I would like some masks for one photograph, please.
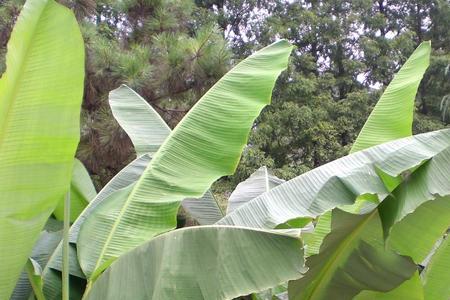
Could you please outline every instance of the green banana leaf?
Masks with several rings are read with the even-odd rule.
[[[412,135],[412,128],[415,98],[419,84],[425,72],[429,65],[429,61],[431,49],[431,42],[422,42],[405,63],[386,89],[363,127],[351,149],[351,153],[394,140]]]
[[[109,101],[114,117],[120,125],[127,133],[135,146],[136,151],[138,156],[147,153],[152,157],[172,131],[155,110],[137,93],[125,85],[123,85],[118,88],[110,92]],[[201,199],[189,198],[183,200],[182,205],[187,212],[202,225],[208,225],[213,224],[222,218],[224,214],[212,193],[208,190]]]
[[[38,237],[48,218],[69,186],[74,154],[79,138],[79,117],[83,90],[84,68],[84,52],[83,41],[76,21],[71,11],[51,0],[28,0],[24,6],[9,40],[6,61],[7,68],[0,81],[0,179],[0,270],[0,299],[8,299]]]
[[[238,184],[236,188],[229,197],[227,210],[227,214],[231,213],[234,210],[238,207],[263,193],[268,191],[284,182],[284,180],[280,179],[272,174],[268,168],[264,166],[254,172],[249,178],[242,182]]]
[[[230,299],[256,291],[263,290],[288,280],[299,278],[305,272],[301,240],[297,237],[269,231],[222,226],[201,226],[180,229],[161,235],[123,255],[106,270],[94,284],[90,292],[85,295],[85,300],[104,299],[114,300],[139,299],[169,299],[173,300],[202,299]],[[234,259],[230,260],[231,255]]]
[[[450,140],[445,141],[448,137],[448,129],[395,141],[358,152],[309,172],[283,184],[249,202],[222,220],[224,224],[269,228],[293,218],[319,215],[333,207],[351,204],[361,195],[374,194],[382,201],[389,194],[389,190],[384,184],[382,178],[378,177],[377,173],[382,172],[394,178],[408,170],[412,174],[401,184],[409,184],[408,179],[416,173],[420,175],[425,173],[437,175],[434,185],[426,186],[430,181],[428,176],[423,176],[421,181],[415,181],[425,190],[437,187],[432,194],[449,195],[450,179],[442,168],[441,155],[449,157],[448,151]],[[326,273],[325,277],[335,280],[342,280],[342,273]],[[429,151],[433,140],[436,142],[437,152],[434,156]],[[364,229],[367,230],[380,224],[364,223]],[[308,253],[311,245],[317,249],[317,245],[312,244],[310,240],[306,239]],[[328,286],[324,286],[322,294],[334,290]],[[355,295],[339,294],[343,299],[350,298]],[[310,284],[316,278],[305,276],[304,281],[310,280]],[[374,239],[372,243],[366,242],[371,248],[378,240]],[[431,162],[436,158],[441,163],[437,164]],[[444,133],[445,138],[434,139]],[[432,158],[424,159],[427,152]],[[315,268],[320,269],[321,265],[319,263]],[[332,287],[338,288],[336,282]],[[356,241],[363,243],[362,238]],[[345,245],[345,240],[339,246]],[[382,252],[376,254],[382,257]],[[316,250],[306,254],[313,254]],[[324,255],[320,261],[326,259]],[[380,191],[376,191],[378,185]],[[351,235],[348,231],[345,235]],[[370,159],[375,160],[370,163]],[[327,233],[326,226],[324,232]],[[412,141],[421,141],[416,143]]]
[[[74,222],[78,217],[91,200],[94,199],[97,194],[93,183],[88,172],[82,162],[75,158],[73,166],[71,183],[70,188],[70,200],[71,202],[70,211],[71,216],[69,221]],[[64,199],[61,199],[53,213],[56,219],[63,221],[64,217]]]
[[[435,251],[427,265],[421,274],[421,278],[424,285],[425,300],[448,300],[450,297],[450,249],[450,244],[448,236],[445,237]]]
[[[332,214],[331,232],[325,238],[321,246],[319,254],[311,256],[306,263],[308,270],[305,276],[295,281],[289,281],[289,299],[295,300],[306,299],[332,299],[336,297],[340,299],[351,299],[363,290],[389,291],[411,277],[416,270],[416,266],[410,258],[397,255],[394,251],[385,249],[380,218],[376,210],[366,215],[356,215],[335,209]]]
[[[109,103],[114,117],[129,136],[133,144],[138,157],[147,153],[153,156],[166,139],[172,130],[169,127],[157,112],[138,94],[126,85],[123,85],[109,93]]]
[[[390,192],[379,175],[380,171],[392,177],[400,176],[406,172],[413,174],[425,167],[428,174],[435,174],[437,177],[432,192],[447,197],[450,177],[441,176],[442,168],[430,162],[438,155],[442,153],[447,153],[450,145],[450,130],[446,129],[397,140],[360,151],[329,163],[288,181],[250,201],[222,219],[218,224],[243,226],[255,228],[272,228],[289,220],[301,217],[316,217],[336,207],[353,204],[357,198],[363,195],[371,195],[381,201],[387,198]],[[420,184],[425,192],[428,188],[425,184]],[[428,183],[427,176],[423,182]]]
[[[100,203],[83,224],[77,242],[80,265],[91,282],[118,257],[124,253],[142,244],[157,235],[175,228],[178,209],[182,200],[186,198],[197,198],[202,196],[214,181],[222,176],[234,173],[242,151],[247,141],[249,131],[256,117],[264,106],[269,104],[274,83],[281,71],[285,69],[292,47],[287,41],[281,40],[257,52],[237,65],[212,87],[189,112],[159,149],[142,175],[133,186],[122,191],[120,196],[116,194],[107,201]]]

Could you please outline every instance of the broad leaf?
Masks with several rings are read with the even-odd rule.
[[[306,263],[309,269],[305,276],[298,280],[289,282],[289,299],[295,300],[304,299],[332,299],[338,295],[340,299],[351,299],[363,290],[387,291],[391,290],[410,277],[416,271],[416,266],[410,258],[400,256],[390,250],[385,250],[380,219],[376,210],[368,215],[353,215],[337,209],[333,211],[332,218],[331,232],[326,236],[320,249],[320,253],[309,258]]]
[[[83,90],[84,68],[84,52],[83,41],[75,19],[71,11],[51,0],[28,0],[17,20],[9,41],[6,62],[7,68],[0,81],[0,179],[0,270],[0,299],[8,299],[35,243],[46,221],[69,186],[73,159],[79,137],[79,116]]]
[[[446,300],[450,298],[450,250],[450,240],[447,236],[440,244],[434,253],[421,275],[421,278],[424,285],[425,300]]]
[[[272,228],[289,220],[301,217],[316,217],[338,206],[353,204],[356,199],[362,195],[374,195],[382,202],[390,193],[383,180],[377,175],[381,172],[395,178],[406,172],[414,174],[423,167],[428,168],[426,172],[431,175],[433,171],[439,179],[432,187],[434,192],[444,193],[440,196],[446,196],[450,178],[442,177],[438,174],[441,167],[431,162],[439,153],[447,153],[450,145],[450,129],[439,131],[418,135],[373,147],[336,160],[290,180],[250,201],[222,219],[218,224],[244,226],[256,228]],[[428,181],[427,176],[423,180]],[[424,189],[427,185],[421,185]]]
[[[264,106],[270,102],[271,94],[276,79],[286,65],[292,47],[287,41],[279,41],[257,52],[237,65],[212,87],[189,112],[159,149],[142,175],[134,185],[121,192],[121,197],[117,196],[99,204],[83,225],[78,240],[78,254],[81,267],[89,279],[93,280],[119,256],[159,234],[175,228],[178,209],[183,198],[197,198],[202,196],[213,182],[220,177],[234,172],[254,120]]]
[[[419,84],[429,64],[429,60],[431,49],[431,42],[422,42],[405,63],[386,89],[369,117],[355,142],[352,147],[351,153],[394,140],[412,135],[412,127],[415,98]]]
[[[172,131],[157,112],[137,93],[125,85],[123,85],[118,88],[110,92],[109,101],[114,116],[123,129],[126,131],[133,143],[138,156],[146,153],[152,157]],[[201,199],[190,198],[183,200],[182,204],[186,211],[202,225],[208,225],[213,224],[222,218],[224,214],[212,193],[208,190]],[[145,170],[142,168],[141,173]]]
[[[242,182],[238,184],[236,188],[230,196],[228,201],[227,214],[231,212],[241,205],[262,194],[279,185],[285,181],[278,178],[272,174],[267,168],[268,167],[263,166],[253,173],[249,178]]]
[[[92,290],[86,295],[86,300],[102,299],[149,299],[181,299],[231,299],[238,296],[265,289],[288,280],[299,278],[305,270],[303,266],[303,257],[300,240],[296,237],[268,231],[219,226],[203,226],[201,227],[190,227],[161,235],[141,246],[125,254],[109,267],[94,284]],[[230,260],[230,255],[236,259]]]
[[[70,188],[70,202],[71,200],[70,215],[71,213],[70,221],[74,222],[91,200],[93,200],[97,194],[95,188],[88,172],[82,162],[75,158],[73,166],[71,183]],[[61,199],[53,213],[55,217],[59,220],[64,220],[64,199]]]
[[[134,146],[137,156],[140,156],[148,153],[151,157],[155,153],[163,143],[171,131],[171,130],[161,117],[141,96],[125,85],[123,85],[109,93],[109,101],[112,112],[115,118],[119,123],[122,128],[126,131]]]

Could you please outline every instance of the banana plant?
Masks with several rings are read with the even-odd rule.
[[[202,196],[212,183],[221,176],[234,173],[242,150],[246,143],[249,131],[254,120],[262,108],[270,102],[271,94],[276,79],[286,65],[292,47],[287,41],[279,41],[257,52],[237,65],[212,87],[199,101],[183,119],[159,149],[136,183],[112,194],[110,199],[99,204],[83,224],[77,241],[79,262],[89,281],[88,289],[98,276],[121,254],[138,246],[157,235],[175,228],[177,211],[183,198],[196,198]]]
[[[51,0],[28,0],[24,6],[11,34],[6,57],[6,70],[0,80],[0,174],[1,180],[0,187],[0,299],[8,299],[39,235],[47,220],[69,187],[74,155],[79,138],[79,116],[83,91],[84,69],[84,52],[83,41],[75,18],[70,10]]]

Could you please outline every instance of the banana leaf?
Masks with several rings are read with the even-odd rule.
[[[301,240],[297,237],[269,231],[223,226],[201,226],[180,229],[161,235],[123,255],[102,274],[85,296],[85,300],[104,299],[114,300],[139,299],[169,299],[173,300],[200,299],[230,299],[253,292],[263,290],[283,282],[300,277],[305,272]],[[236,258],[230,260],[230,256]]]
[[[84,69],[84,53],[83,40],[74,16],[70,10],[51,0],[28,0],[24,6],[18,18],[7,47],[6,70],[0,80],[0,179],[0,271],[0,299],[8,299],[39,235],[48,218],[69,187],[74,154],[79,140],[79,116],[83,91]]]
[[[421,184],[422,192],[430,192],[442,196],[448,196],[450,184],[450,178],[442,176],[446,171],[439,165],[431,162],[439,155],[439,160],[446,158],[450,144],[450,129],[442,130],[413,136],[387,143],[357,152],[319,167],[288,181],[250,201],[222,219],[218,224],[243,226],[255,228],[274,228],[278,225],[299,217],[316,217],[336,207],[348,205],[352,205],[358,197],[370,195],[380,202],[387,198],[391,192],[384,182],[384,176],[406,179],[404,183],[401,179],[398,184],[407,183],[407,177],[403,178],[402,174],[408,173],[410,177],[425,167],[426,174],[433,174],[437,177],[435,182],[428,191],[427,183],[431,180],[428,176],[422,177],[423,181],[418,180],[416,184]]]

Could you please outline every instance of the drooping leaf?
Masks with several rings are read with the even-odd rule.
[[[147,153],[151,156],[155,153],[163,143],[171,131],[171,130],[158,113],[137,93],[125,85],[123,85],[109,93],[109,101],[112,112],[115,118],[119,123],[121,127],[125,130],[133,143],[136,152],[138,157]]]
[[[379,170],[391,176],[396,177],[407,171],[413,174],[419,170],[425,161],[428,161],[427,169],[437,165],[429,162],[440,153],[448,153],[447,149],[450,145],[450,130],[441,130],[406,138],[377,146],[352,154],[324,165],[290,180],[250,201],[222,219],[218,224],[243,226],[257,228],[272,228],[289,220],[300,217],[316,217],[336,207],[344,205],[351,205],[359,196],[371,194],[376,195],[381,202],[389,195],[389,191],[378,174]],[[444,193],[450,185],[444,182],[450,178],[440,178],[433,187]]]
[[[82,162],[75,158],[73,166],[71,183],[70,188],[70,198],[71,202],[70,213],[71,214],[70,221],[74,222],[91,200],[93,200],[97,194],[95,188],[91,179],[88,172],[82,163]],[[53,213],[55,217],[59,220],[64,220],[64,199],[61,199]]]
[[[351,153],[394,140],[412,135],[412,127],[415,97],[420,82],[429,64],[429,60],[431,49],[431,43],[423,41],[405,63],[386,89],[369,117],[355,142],[352,147]]]
[[[387,291],[391,290],[412,276],[416,269],[416,265],[410,258],[401,256],[390,250],[385,249],[380,219],[376,210],[366,215],[355,215],[335,209],[332,214],[331,232],[325,238],[321,246],[319,254],[311,256],[306,263],[309,269],[305,276],[295,281],[289,282],[289,299],[295,300],[306,299],[332,299],[337,296],[341,299],[351,299],[363,290]]]
[[[133,187],[119,197],[112,198],[99,204],[83,225],[77,242],[80,265],[89,279],[94,280],[112,261],[125,252],[143,243],[156,235],[172,229],[176,226],[176,215],[181,201],[185,198],[197,198],[202,196],[213,182],[221,176],[233,173],[239,160],[242,150],[246,143],[251,126],[262,108],[270,102],[271,94],[276,78],[285,67],[292,47],[288,42],[282,40],[262,49],[240,63],[215,84],[189,112],[159,149],[142,175]]]
[[[221,226],[202,226],[185,228],[161,235],[122,256],[107,269],[94,284],[91,290],[86,296],[86,300],[103,299],[149,299],[183,299],[229,299],[271,287],[279,283],[300,277],[305,270],[300,238],[268,231]],[[236,258],[230,260],[230,255]]]
[[[76,21],[71,11],[51,0],[29,0],[23,8],[9,40],[6,61],[7,68],[0,81],[0,179],[0,270],[0,299],[8,299],[45,222],[69,186],[73,159],[79,136],[79,115],[83,90],[84,68],[84,52],[83,41]]]
[[[423,272],[422,271],[421,277],[424,287],[425,300],[446,300],[450,298],[450,250],[450,244],[448,235],[440,244],[434,253]]]
[[[110,92],[109,101],[114,116],[123,129],[126,131],[133,143],[138,156],[146,153],[152,157],[172,131],[157,112],[141,97],[134,91],[125,85],[122,86]],[[202,225],[208,225],[213,224],[222,218],[224,214],[222,213],[221,209],[212,193],[208,190],[201,199],[189,198],[183,200],[182,204],[186,211]]]
[[[241,205],[258,196],[265,192],[266,192],[284,182],[284,180],[278,178],[272,174],[267,168],[268,167],[263,166],[253,173],[249,178],[242,182],[238,184],[236,188],[230,196],[228,201],[227,214],[231,212]]]

